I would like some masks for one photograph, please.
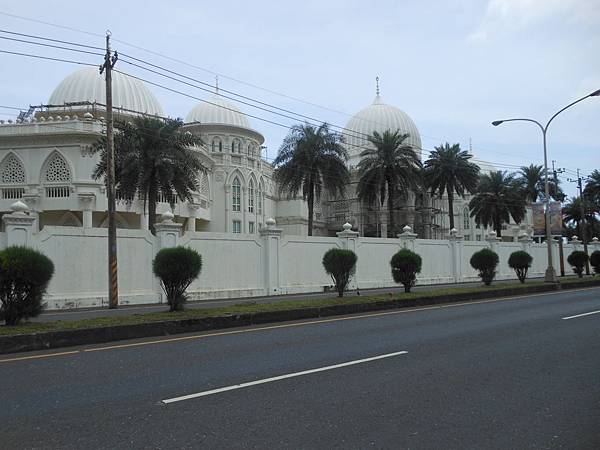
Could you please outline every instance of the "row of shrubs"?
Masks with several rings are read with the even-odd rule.
[[[0,321],[5,321],[6,325],[18,325],[21,320],[39,315],[44,308],[43,297],[54,272],[54,263],[42,253],[27,247],[13,246],[0,251]],[[186,291],[189,286],[198,276],[202,268],[202,256],[194,250],[186,247],[175,247],[160,250],[153,261],[153,272],[159,278],[171,311],[181,311],[187,299]],[[357,256],[352,250],[331,249],[325,253],[322,263],[326,271],[332,278],[339,296],[342,296],[355,272]],[[407,249],[401,249],[389,261],[394,282],[403,284],[406,293],[416,284],[416,277],[422,267],[422,258],[417,254]],[[499,260],[498,255],[490,249],[483,249],[472,255],[470,262],[471,266],[476,269],[484,283],[488,286],[493,281]],[[528,270],[531,266],[533,259],[526,251],[518,251],[511,254],[507,263],[516,273],[519,280],[525,282]],[[581,278],[588,259],[587,253],[580,251],[573,251],[567,259],[574,271]],[[589,261],[596,273],[600,275],[600,251],[593,251]]]
[[[341,298],[355,272],[357,256],[352,250],[332,248],[325,253],[322,263],[326,272],[331,276],[339,296]],[[390,261],[391,271],[394,281],[402,284],[407,294],[416,283],[417,274],[421,272],[422,262],[420,255],[408,249],[402,249],[392,256]],[[470,265],[477,271],[479,276],[486,285],[490,285],[496,276],[496,271],[499,261],[498,253],[486,248],[474,253],[470,260]],[[515,272],[519,281],[523,284],[527,277],[527,273],[533,262],[533,257],[525,251],[516,251],[509,255],[508,264]],[[588,261],[588,255],[582,251],[574,251],[567,258],[568,263],[572,266],[574,272],[581,278],[584,268]],[[600,251],[594,251],[589,258],[589,262],[593,267],[596,274],[600,274]]]

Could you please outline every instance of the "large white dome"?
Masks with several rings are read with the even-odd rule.
[[[106,95],[104,75],[100,74],[98,68],[88,67],[79,70],[68,76],[55,88],[48,101],[49,104],[61,106],[67,103],[86,102],[99,103],[103,105],[106,103]],[[112,72],[113,108],[120,108],[146,114],[164,116],[162,107],[154,95],[141,81],[118,72]]]
[[[410,134],[405,142],[414,147],[418,155],[421,156],[421,140],[417,127],[411,118],[405,113],[396,107],[385,104],[378,94],[371,105],[363,109],[353,116],[347,124],[343,133],[347,150],[350,157],[349,164],[356,167],[360,159],[360,153],[371,145],[367,139],[375,131],[382,133],[388,130],[394,132],[398,130],[404,134]]]
[[[198,122],[203,125],[209,124],[214,125],[223,125],[247,129],[252,129],[248,119],[236,106],[225,100],[222,96],[216,94],[206,101],[199,104],[190,111],[185,120],[186,123]]]

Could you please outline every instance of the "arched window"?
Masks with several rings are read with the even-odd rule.
[[[11,153],[6,157],[2,163],[1,168],[0,179],[2,184],[26,184],[26,177],[24,168],[22,163],[15,155]]]
[[[213,138],[211,148],[212,152],[222,152],[222,141],[218,137],[214,137],[216,138]]]
[[[42,182],[46,184],[45,191],[46,197],[51,198],[62,198],[70,196],[71,189],[69,185],[72,179],[70,169],[68,164],[64,158],[59,153],[55,152],[49,159],[45,166],[45,169],[42,177]]]
[[[255,212],[254,211],[254,183],[252,179],[251,179],[248,186],[248,211],[251,213]]]
[[[263,214],[263,195],[264,187],[262,181],[259,185],[258,193],[257,198],[257,213],[259,216]]]
[[[464,230],[466,230],[470,229],[470,218],[469,209],[467,208],[465,208],[463,212],[463,220]]]
[[[209,186],[208,173],[204,171],[201,175],[200,188],[200,194],[208,198],[210,197],[210,190]]]
[[[43,177],[43,181],[49,183],[71,183],[71,175],[69,167],[67,163],[63,157],[59,154],[55,153],[50,159],[47,164],[45,172]]]
[[[253,145],[250,142],[247,147],[247,155],[251,157],[255,156],[254,155]]]
[[[240,142],[238,139],[234,139],[231,144],[231,149],[232,153],[240,153]]]
[[[232,210],[238,212],[241,210],[241,186],[240,181],[238,177],[235,177],[235,178],[232,185]]]

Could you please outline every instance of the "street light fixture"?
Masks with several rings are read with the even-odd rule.
[[[549,192],[547,153],[546,137],[548,128],[551,122],[562,112],[576,104],[590,97],[595,97],[600,96],[600,89],[599,89],[573,102],[556,112],[549,120],[545,126],[536,120],[525,118],[513,118],[493,121],[491,125],[497,126],[505,122],[516,121],[525,121],[535,123],[541,129],[543,137],[544,159],[545,181],[545,223],[548,258],[548,265],[545,274],[545,282],[556,282],[557,280],[556,273],[553,266],[552,259],[552,241],[550,223]]]

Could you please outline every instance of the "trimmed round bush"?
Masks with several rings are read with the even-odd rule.
[[[531,255],[524,251],[517,251],[512,253],[509,257],[508,262],[509,267],[514,270],[520,282],[524,283],[527,276],[528,270],[531,266],[533,259]]]
[[[588,260],[588,255],[583,251],[574,251],[568,256],[567,261],[572,267],[573,271],[577,274],[579,278],[582,278],[585,265]]]
[[[422,264],[422,258],[416,253],[407,249],[403,249],[394,254],[392,258],[391,257],[390,264],[393,278],[396,283],[402,283],[406,293],[409,293],[411,289],[416,283],[416,274],[421,272]]]
[[[593,268],[596,274],[600,274],[600,251],[596,250],[590,256],[590,264]]]
[[[0,252],[0,320],[4,320],[7,325],[11,326],[18,325],[22,319],[39,316],[46,304],[42,304],[43,296],[54,273],[54,264],[47,256],[31,248],[19,246],[11,246]]]
[[[188,287],[198,276],[202,267],[202,259],[200,254],[194,250],[186,247],[178,246],[180,247],[167,248],[160,250],[157,254],[153,262],[153,272],[160,280],[168,301],[170,307],[170,311],[178,311],[183,310],[183,306],[187,299],[185,292]]]
[[[489,286],[495,277],[496,272],[496,268],[499,262],[498,254],[491,250],[486,248],[474,253],[470,259],[470,263],[473,268],[478,271],[479,276],[485,284]]]
[[[343,294],[347,287],[351,278],[355,272],[355,268],[357,260],[357,256],[353,251],[335,248],[332,248],[325,253],[323,257],[322,263],[325,270],[331,277],[335,285],[339,297],[343,297]]]

